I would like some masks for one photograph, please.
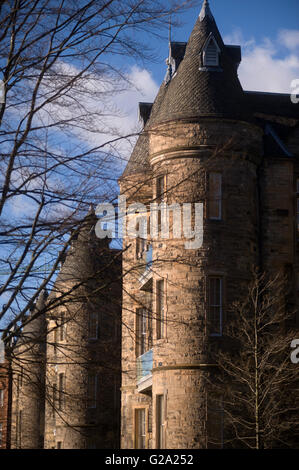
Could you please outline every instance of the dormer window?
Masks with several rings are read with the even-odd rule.
[[[218,66],[218,53],[217,48],[214,42],[212,41],[211,40],[205,52],[204,53],[204,65],[209,66]]]
[[[213,36],[211,35],[210,35],[203,49],[203,66],[208,67],[218,67],[219,65],[219,56],[220,50]]]

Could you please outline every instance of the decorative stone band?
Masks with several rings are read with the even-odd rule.
[[[171,148],[165,151],[161,154],[160,152],[151,155],[151,164],[153,165],[158,163],[162,160],[178,159],[185,158],[193,158],[198,157],[202,152],[205,156],[208,150],[209,152],[215,151],[216,145],[199,145],[191,148],[183,147]]]
[[[161,128],[167,127],[171,124],[175,125],[178,124],[196,124],[215,123],[219,126],[219,119],[221,120],[221,124],[226,123],[231,124],[244,125],[255,129],[259,134],[263,134],[263,130],[259,125],[254,123],[254,122],[242,119],[241,118],[237,119],[226,114],[220,114],[206,113],[200,115],[180,116],[159,122],[160,123],[154,123],[142,134],[149,134],[152,132],[157,132]],[[278,116],[276,120],[284,119],[291,122],[292,118],[282,118]],[[267,116],[263,113],[257,113],[254,115]],[[267,114],[268,117],[275,118],[275,116]],[[293,119],[293,121],[298,121],[298,119]]]
[[[262,139],[263,131],[256,128],[255,124],[244,122],[243,121],[223,120],[220,126],[219,121],[212,119],[199,119],[196,121],[174,121],[171,123],[158,125],[149,130],[149,160],[152,165],[159,163],[161,159],[177,158],[180,154],[184,157],[192,157],[197,154],[203,152],[210,152],[217,148],[227,152],[232,152],[245,153],[256,156],[262,153]]]
[[[137,385],[127,385],[129,386],[124,386],[120,387],[120,391],[133,391],[137,389]]]
[[[218,367],[218,364],[206,363],[208,364],[203,363],[200,363],[196,364],[179,364],[166,366],[162,366],[156,367],[152,369],[152,373],[160,371],[171,370],[183,370],[200,369],[204,369],[212,367]]]

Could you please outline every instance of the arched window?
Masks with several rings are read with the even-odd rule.
[[[219,66],[219,56],[220,50],[213,36],[210,36],[204,47],[203,52],[203,65],[208,67],[213,66]]]

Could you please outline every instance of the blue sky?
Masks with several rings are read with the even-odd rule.
[[[238,44],[242,46],[242,62],[239,69],[239,77],[244,89],[262,91],[291,93],[290,85],[292,80],[299,79],[299,0],[210,0],[210,5],[222,37],[227,44]],[[139,130],[138,119],[138,101],[144,101],[153,102],[166,72],[165,60],[168,55],[167,27],[163,33],[164,39],[155,39],[143,35],[142,40],[151,42],[156,56],[155,62],[134,63],[133,59],[123,58],[119,63],[126,65],[127,77],[132,85],[131,89],[116,94],[107,98],[112,109],[116,108],[121,111],[103,120],[103,126],[117,128],[120,134],[126,135]],[[191,9],[181,17],[182,26],[173,28],[172,35],[172,41],[187,41],[190,35],[200,11],[202,2],[197,2],[197,6]],[[104,132],[100,134],[92,134],[80,130],[70,143],[75,145],[78,141],[95,145],[100,145],[110,139],[109,135]],[[114,166],[115,178],[121,174],[125,165],[125,160],[129,158],[133,142],[126,140],[120,142],[119,151],[123,158]],[[16,218],[24,209],[24,203],[16,198],[10,209]],[[94,98],[84,103],[87,109],[92,110],[104,104]],[[101,91],[103,86],[102,80],[97,83],[96,78],[92,86]],[[68,64],[69,68],[76,64]]]
[[[242,48],[242,60],[239,70],[239,78],[244,89],[271,92],[291,93],[291,81],[299,78],[299,0],[210,0],[210,5],[222,37],[227,44],[239,44]],[[103,121],[103,133],[92,133],[80,129],[70,140],[69,144],[74,146],[79,142],[95,145],[100,145],[110,139],[111,135],[105,133],[105,129],[113,128],[118,130],[119,134],[125,136],[141,129],[138,123],[138,102],[143,101],[150,102],[154,100],[166,72],[165,60],[168,55],[167,19],[166,26],[159,39],[144,33],[141,38],[145,43],[150,42],[157,60],[140,63],[135,63],[134,58],[118,57],[118,65],[125,65],[124,70],[131,84],[131,88],[112,95],[108,94],[107,99],[111,111]],[[201,9],[202,1],[198,1],[196,6],[180,17],[181,27],[173,27],[171,40],[187,42]],[[114,166],[118,177],[121,174],[125,165],[125,161],[129,158],[135,139],[119,141],[119,150],[121,157]],[[83,103],[86,108],[91,113],[103,107],[103,98],[98,99],[93,94],[92,98]],[[13,212],[18,217],[20,210],[24,212],[24,207],[15,197]],[[96,89],[103,90],[103,83],[95,78],[91,85]],[[64,64],[60,67],[72,69],[76,64]],[[64,117],[69,118],[70,109],[66,108]],[[53,104],[53,113],[56,106]]]
[[[274,43],[277,58],[283,58],[287,55],[288,51],[281,43],[278,39],[280,31],[287,30],[297,30],[299,36],[299,0],[252,0],[248,1],[244,0],[210,0],[210,6],[221,34],[224,39],[229,36],[236,37],[236,33],[242,34],[243,41],[254,40],[257,45],[263,44],[265,40],[269,40]],[[198,2],[198,5],[187,12],[182,18],[183,25],[179,28],[174,28],[172,32],[172,38],[176,41],[187,41],[189,37],[201,8],[202,2]],[[151,66],[151,70],[155,79],[159,82],[163,80],[165,69],[163,62],[164,57],[167,57],[167,38],[164,44],[160,46],[161,65],[156,64]]]
[[[233,28],[241,27],[245,34],[254,35],[258,40],[262,39],[265,35],[271,36],[275,35],[278,29],[285,28],[298,29],[299,25],[299,0],[210,0],[210,6],[220,30],[224,34],[229,34]],[[189,33],[192,26],[192,20],[194,23],[201,6],[191,9],[185,16],[188,22],[182,30],[176,33],[183,39],[184,35]]]
[[[299,78],[299,0],[210,0],[210,6],[225,44],[234,44],[242,46],[242,61],[239,68],[239,78],[244,90],[286,93],[291,93],[291,81]],[[127,130],[138,121],[138,101],[153,102],[166,72],[165,60],[168,55],[168,36],[167,28],[160,34],[165,38],[155,39],[146,35],[140,39],[149,42],[153,47],[156,57],[155,62],[135,63],[132,58],[124,60],[127,70],[128,77],[135,88],[115,97],[116,104],[123,110],[123,118],[115,120],[115,125]],[[198,1],[196,6],[180,17],[181,26],[172,28],[172,40],[187,42],[201,9],[202,1]]]

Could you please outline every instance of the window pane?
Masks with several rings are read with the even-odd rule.
[[[5,352],[4,343],[0,338],[0,363],[4,363],[5,356]]]
[[[208,393],[207,400],[207,430],[208,444],[208,448],[223,448],[224,419],[223,397],[215,396],[214,392]]]
[[[164,442],[164,423],[165,419],[164,412],[164,396],[162,395],[157,395],[156,406],[156,414],[157,418],[156,422],[157,428],[156,430],[157,434],[157,447],[158,449],[162,449],[165,447]]]
[[[209,330],[211,335],[222,335],[222,278],[210,278],[208,284],[209,294],[208,317],[208,324]]]
[[[137,259],[140,259],[143,255],[146,250],[147,243],[146,239],[138,237],[136,240],[136,255]]]
[[[208,440],[208,448],[223,448],[223,412],[220,410],[214,410],[210,409],[208,412],[208,422],[207,426]]]
[[[93,311],[89,313],[89,339],[98,339],[98,313]]]
[[[215,295],[214,304],[219,306],[221,305],[220,290],[220,279],[215,279]]]
[[[156,193],[156,197],[158,201],[158,202],[164,199],[164,194],[165,190],[164,185],[164,176],[160,176],[162,177],[158,177],[156,181],[156,189],[157,187]]]
[[[145,449],[146,447],[146,426],[145,413],[145,409],[137,409],[136,411],[135,409],[136,437],[136,448],[139,449]]]
[[[97,375],[93,374],[89,374],[88,377],[88,407],[91,408],[96,408],[97,396]]]
[[[65,332],[65,317],[64,313],[61,314],[60,323],[60,341],[63,341],[64,340]]]
[[[136,337],[137,342],[136,353],[137,357],[145,353],[147,349],[146,339],[147,335],[147,313],[146,309],[142,308],[140,308],[136,310],[136,322],[137,328]]]
[[[218,220],[222,218],[222,175],[219,173],[210,173],[209,176],[209,218],[214,219],[218,219]]]
[[[156,297],[157,319],[157,339],[160,339],[164,337],[164,325],[165,321],[164,306],[164,280],[161,280],[156,282]]]
[[[221,218],[220,205],[220,201],[215,199],[216,200],[210,200],[209,207],[209,217],[213,219],[219,219]]]
[[[22,441],[22,411],[19,411],[18,415],[17,426],[17,438],[18,446],[21,447]]]
[[[56,416],[55,415],[56,403],[56,384],[53,384],[52,397],[52,417]]]
[[[152,348],[153,343],[152,330],[152,313],[153,312],[149,311],[147,313],[147,340],[148,350]]]
[[[60,411],[63,407],[64,401],[64,373],[60,373],[58,377],[58,408]]]
[[[57,349],[58,335],[57,331],[57,327],[55,325],[54,334],[54,352],[56,355]]]

